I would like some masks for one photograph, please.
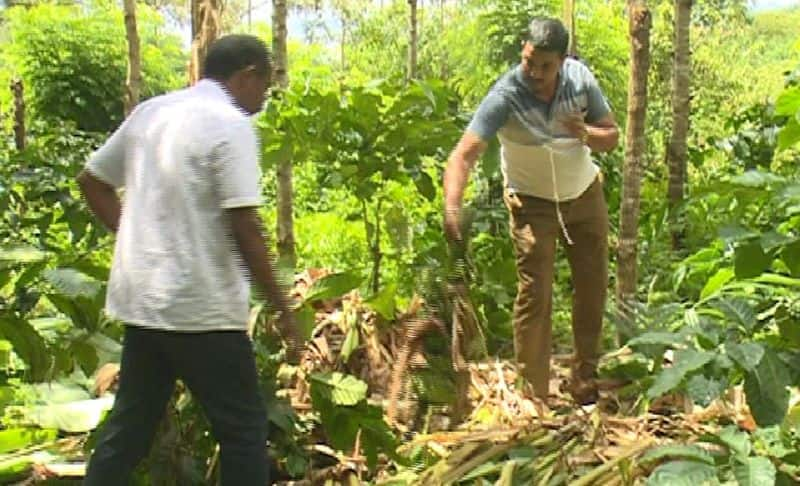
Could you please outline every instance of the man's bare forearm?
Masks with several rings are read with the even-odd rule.
[[[460,154],[454,153],[449,159],[444,175],[443,184],[444,188],[445,208],[450,210],[460,208],[462,203],[464,191],[468,181],[471,164]]]
[[[119,223],[121,214],[121,202],[114,188],[98,179],[86,171],[82,171],[77,178],[78,183],[82,193],[90,209],[101,222],[111,231],[116,233],[119,227]]]
[[[234,238],[244,261],[250,271],[251,277],[259,289],[263,291],[265,298],[274,306],[276,310],[285,313],[289,311],[289,305],[286,292],[279,283],[275,269],[274,259],[268,248],[259,217],[253,207],[229,210],[231,218]]]
[[[443,179],[443,184],[445,204],[446,210],[454,210],[460,208],[462,203],[464,191],[469,180],[469,175],[473,167],[480,156],[486,148],[486,143],[471,133],[466,133],[461,139],[451,154],[448,160]]]
[[[617,146],[619,137],[619,132],[616,126],[606,126],[588,125],[587,123],[586,128],[588,135],[586,144],[595,152],[605,152],[613,150]]]

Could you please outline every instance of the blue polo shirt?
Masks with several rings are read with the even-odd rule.
[[[520,64],[511,69],[496,82],[481,103],[466,130],[488,142],[496,134],[501,144],[501,156],[504,181],[508,188],[521,193],[553,200],[569,200],[578,197],[596,178],[599,168],[592,162],[590,150],[568,132],[562,122],[562,117],[571,113],[584,112],[586,123],[593,123],[607,116],[611,110],[593,74],[583,63],[567,57],[560,70],[556,92],[552,102],[548,103],[536,98],[527,83]]]

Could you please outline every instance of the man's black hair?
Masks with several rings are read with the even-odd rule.
[[[562,56],[566,54],[569,46],[569,34],[564,25],[559,19],[546,17],[536,17],[530,22],[526,41],[533,45],[534,48],[546,51],[555,52]]]
[[[252,65],[259,74],[269,74],[271,69],[271,62],[269,50],[263,41],[254,36],[239,34],[235,34],[222,37],[213,42],[208,50],[203,71],[203,77],[221,80],[228,80],[235,72]]]

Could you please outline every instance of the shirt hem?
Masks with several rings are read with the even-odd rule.
[[[248,331],[248,324],[239,325],[221,324],[216,325],[212,324],[196,325],[197,324],[187,325],[175,325],[157,324],[135,320],[119,318],[124,325],[162,331],[181,333],[185,332],[189,333],[198,332],[229,331]]]
[[[257,207],[262,205],[260,199],[256,198],[231,198],[233,199],[228,199],[222,202],[221,207],[224,209],[231,209],[243,207]]]

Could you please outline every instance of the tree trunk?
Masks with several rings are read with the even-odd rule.
[[[273,0],[272,26],[273,34],[272,42],[273,58],[273,79],[276,85],[284,90],[288,85],[288,66],[287,43],[287,0]]]
[[[126,117],[139,102],[142,84],[140,42],[137,28],[136,13],[136,0],[124,0],[124,18],[128,48],[128,68],[126,82],[126,89],[124,103],[124,111]]]
[[[577,55],[577,45],[575,21],[575,0],[563,0],[563,20],[569,34],[569,39],[568,54],[573,56]]]
[[[277,202],[277,233],[278,239],[277,246],[281,265],[294,271],[296,261],[293,219],[293,169],[291,157],[287,157],[279,162],[277,166],[277,183],[278,187]],[[273,0],[273,12],[272,21],[273,37],[272,42],[273,58],[273,75],[275,84],[282,90],[288,86],[287,22],[287,0]]]
[[[632,323],[631,305],[635,299],[637,287],[637,250],[641,168],[646,148],[645,127],[647,100],[647,85],[650,56],[649,48],[650,40],[651,14],[644,0],[629,0],[628,5],[631,51],[625,157],[623,173],[617,270],[617,302],[623,324],[618,333],[618,337],[622,343],[629,337],[624,328],[626,323]]]
[[[407,66],[407,79],[412,80],[417,78],[417,62],[418,40],[417,4],[417,0],[408,0],[409,8],[409,42]]]
[[[203,64],[210,44],[219,36],[221,28],[220,0],[192,0],[191,5],[192,29],[192,48],[189,72],[189,80],[190,84],[196,83],[202,75],[203,71]]]
[[[688,157],[687,140],[689,127],[691,62],[690,57],[690,29],[692,0],[675,0],[675,33],[674,38],[675,50],[672,79],[672,131],[667,152],[667,160],[669,171],[669,178],[668,197],[670,208],[670,226],[672,238],[673,249],[679,249],[683,246],[684,232],[682,225],[681,208],[684,198],[685,188],[687,181],[687,161]]]
[[[22,151],[26,145],[25,109],[24,94],[24,86],[21,79],[16,79],[11,82],[10,88],[13,94],[14,104],[14,123],[13,127],[14,135],[15,147],[18,151]]]

